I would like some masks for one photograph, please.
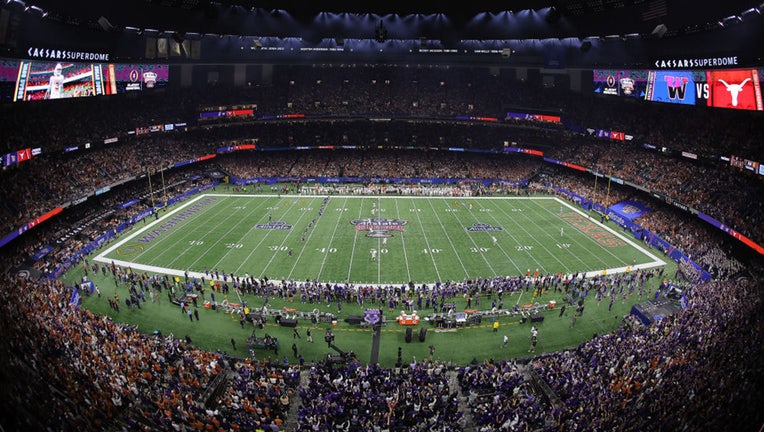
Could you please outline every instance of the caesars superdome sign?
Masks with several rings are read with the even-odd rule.
[[[26,52],[27,56],[32,59],[55,60],[82,61],[97,61],[102,62],[109,61],[110,54],[105,53],[71,50],[53,49],[46,47],[29,47]]]
[[[742,62],[737,55],[728,55],[724,56],[675,58],[669,58],[657,59],[652,62],[652,66],[656,69],[691,68],[725,68],[742,66]]]

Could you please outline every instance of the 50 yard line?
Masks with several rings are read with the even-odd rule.
[[[350,260],[348,266],[348,271],[346,279],[349,283],[350,279],[352,270],[356,246],[358,239],[358,230],[355,230],[351,252]],[[358,219],[361,219],[363,206],[361,200],[361,204],[359,207]]]

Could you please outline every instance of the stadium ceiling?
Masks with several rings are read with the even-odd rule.
[[[655,37],[657,26],[665,26],[659,37],[669,37],[713,30],[743,19],[746,13],[761,15],[764,4],[759,0],[728,0],[721,2],[699,2],[695,0],[518,0],[506,2],[440,2],[433,4],[422,2],[391,2],[319,1],[169,0],[125,1],[82,0],[75,2],[56,0],[4,0],[7,4],[14,3],[40,14],[44,20],[108,30],[137,30],[152,29],[180,34],[296,37],[312,39],[335,38],[372,38],[380,36],[374,30],[383,25],[387,38],[400,40],[427,38],[451,40],[578,38],[614,36],[639,38]]]

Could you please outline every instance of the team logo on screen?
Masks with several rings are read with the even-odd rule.
[[[150,72],[144,72],[143,75],[143,79],[147,88],[153,88],[155,85],[157,81],[157,73],[148,71]]]
[[[285,223],[284,221],[272,221],[265,224],[256,224],[255,227],[256,229],[275,230],[289,230],[293,229],[293,226]]]
[[[642,210],[635,206],[631,205],[626,205],[622,208],[622,212],[626,214],[636,214],[641,212]]]
[[[634,79],[627,77],[625,77],[620,79],[620,83],[621,87],[622,90],[625,95],[631,95],[634,91],[635,87],[635,83]]]
[[[665,82],[666,82],[669,99],[674,100],[676,99],[683,100],[685,99],[687,84],[690,80],[686,77],[680,76],[670,76],[668,75],[664,77]]]
[[[718,82],[720,82],[725,86],[727,91],[730,93],[732,106],[737,107],[738,105],[738,97],[740,93],[744,90],[744,87],[746,83],[752,79],[748,78],[738,84],[729,84],[722,79],[718,79]]]
[[[483,223],[476,223],[471,226],[464,227],[469,232],[488,232],[501,231],[504,229],[499,226],[493,226],[489,224]]]

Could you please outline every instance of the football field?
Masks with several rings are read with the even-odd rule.
[[[128,234],[100,253],[94,260],[140,270],[175,275],[205,276],[206,271],[273,279],[382,284],[421,283],[534,273],[537,269],[539,274],[623,272],[628,268],[650,268],[666,264],[629,235],[556,197],[463,197],[257,195],[213,194],[198,196],[138,225]]]

